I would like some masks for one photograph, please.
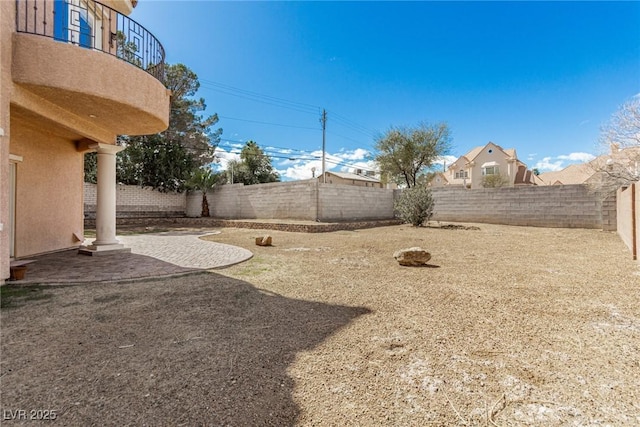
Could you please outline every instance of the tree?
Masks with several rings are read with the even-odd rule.
[[[375,147],[378,152],[376,160],[382,171],[398,183],[405,183],[409,188],[417,185],[419,176],[431,167],[439,157],[449,152],[451,143],[450,132],[447,123],[440,123],[433,125],[423,123],[415,127],[393,127],[376,139]]]
[[[165,86],[171,91],[169,127],[164,131],[154,135],[134,136],[119,136],[117,143],[127,148],[117,155],[117,180],[123,184],[149,186],[162,191],[183,191],[187,181],[195,170],[210,163],[215,159],[214,154],[215,148],[219,142],[222,129],[212,130],[213,126],[218,122],[217,114],[205,118],[201,113],[207,108],[203,98],[193,99],[199,87],[199,82],[196,74],[183,64],[166,66]],[[95,164],[91,156],[87,154],[85,164],[85,179],[91,180],[95,173]]]
[[[612,116],[609,122],[602,128],[601,133],[600,143],[609,148],[610,144],[617,144],[619,148],[640,147],[640,93],[622,105]]]
[[[596,173],[591,183],[591,187],[605,195],[611,194],[621,187],[640,180],[640,93],[625,103],[614,113],[609,121],[601,130],[599,142],[600,146],[610,153],[597,157],[591,164]]]
[[[430,189],[424,185],[418,185],[403,190],[398,200],[394,206],[397,214],[405,223],[409,223],[416,227],[421,226],[424,222],[429,220],[432,216],[434,203]]]
[[[171,101],[170,123],[168,129],[162,133],[166,139],[182,144],[194,158],[197,164],[201,166],[209,164],[215,159],[214,152],[220,140],[222,129],[212,130],[213,126],[218,122],[218,114],[203,118],[200,113],[206,109],[204,98],[193,99],[200,85],[197,75],[183,64],[167,65],[166,72],[165,85],[172,92]]]
[[[91,152],[84,155],[84,182],[90,183],[97,184],[97,152]]]
[[[119,142],[128,147],[117,155],[116,171],[118,182],[129,185],[149,186],[161,191],[184,191],[186,182],[192,174],[199,166],[194,158],[183,145],[168,139],[161,134],[154,134],[145,136],[129,137],[123,137]]]
[[[223,172],[212,172],[211,167],[205,166],[207,167],[202,167],[193,172],[187,184],[187,188],[202,192],[202,206],[201,217],[210,217],[209,205],[207,198],[207,191],[214,188],[218,185],[222,184],[227,180]]]
[[[258,145],[255,141],[250,141],[242,149],[240,155],[240,161],[230,161],[228,165],[228,170],[233,169],[233,178],[232,183],[238,182],[250,185],[262,183],[277,182],[280,180],[278,173],[274,170],[270,159]]]

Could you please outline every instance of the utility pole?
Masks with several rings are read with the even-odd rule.
[[[325,109],[323,109],[320,121],[322,125],[322,165],[323,183],[326,183],[326,173],[325,175],[326,169],[325,165],[326,159],[326,128],[327,114]]]

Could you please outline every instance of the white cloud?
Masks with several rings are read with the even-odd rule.
[[[594,155],[584,152],[575,152],[567,154],[559,155],[555,157],[545,157],[533,165],[533,168],[536,168],[542,172],[549,171],[558,171],[572,164],[584,163],[592,161],[595,157]],[[531,154],[528,160],[532,160],[535,154]]]
[[[579,152],[575,152],[577,153],[571,153],[567,155],[561,155],[557,157],[558,159],[571,161],[572,162],[588,162],[594,159],[596,157],[595,156],[589,153]]]
[[[444,155],[446,156],[441,156],[435,159],[434,164],[434,166],[441,165],[442,165],[446,162],[447,167],[454,163],[454,162],[459,158],[451,155]]]
[[[277,170],[283,180],[291,180],[312,179],[312,167],[315,167],[315,177],[322,175],[322,150],[317,150],[312,152],[304,158],[297,158],[294,160],[289,160],[285,159],[277,163],[278,168]],[[353,150],[347,150],[336,153],[326,153],[326,171],[337,171],[352,172],[356,169],[371,170],[378,170],[374,161],[365,160],[369,153],[366,149],[357,148]]]
[[[315,167],[315,176],[317,177],[321,174],[322,166],[322,160],[310,160],[308,161],[300,161],[295,164],[290,166],[285,169],[277,169],[277,171],[280,175],[283,180],[300,180],[311,179],[313,174],[312,168]]]
[[[551,157],[546,157],[539,161],[533,167],[541,171],[557,171],[563,169],[563,160],[553,161]]]
[[[215,152],[215,156],[218,161],[218,167],[215,169],[222,170],[227,170],[227,165],[230,160],[240,160],[240,153],[239,155],[240,150],[236,149],[232,149],[230,152],[220,147],[216,147]]]
[[[366,158],[366,157],[369,153],[367,150],[359,148],[356,149],[352,151],[350,151],[340,152],[342,153],[337,154],[337,156],[339,156],[346,160],[360,160]]]

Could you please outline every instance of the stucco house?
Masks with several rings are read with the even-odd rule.
[[[488,176],[497,175],[503,177],[505,186],[526,185],[537,185],[536,177],[517,156],[515,149],[504,149],[492,141],[483,146],[476,147],[464,155],[460,157],[447,168],[445,172],[437,173],[428,184],[433,187],[439,187],[451,185],[458,186],[464,186],[472,189],[483,188],[483,179]]]
[[[384,184],[372,174],[368,174],[360,170],[356,170],[356,173],[342,172],[335,172],[327,171],[323,174],[322,174],[317,178],[320,183],[349,185],[378,188],[384,188]]]
[[[84,154],[91,151],[98,152],[98,189],[96,239],[86,249],[88,253],[105,253],[123,248],[116,239],[115,218],[115,154],[122,149],[116,145],[116,136],[122,134],[134,135],[158,133],[168,126],[170,94],[162,82],[164,74],[164,49],[157,39],[141,25],[129,18],[137,0],[105,0],[101,3],[91,0],[15,0],[0,2],[0,282],[9,277],[11,259],[79,247],[83,239],[83,170]]]

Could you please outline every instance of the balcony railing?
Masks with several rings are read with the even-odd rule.
[[[33,34],[49,37],[61,42],[73,44],[83,48],[98,50],[117,57],[146,71],[162,82],[164,81],[164,49],[158,40],[140,24],[124,15],[102,4],[92,0],[16,0],[16,28],[18,32]]]

